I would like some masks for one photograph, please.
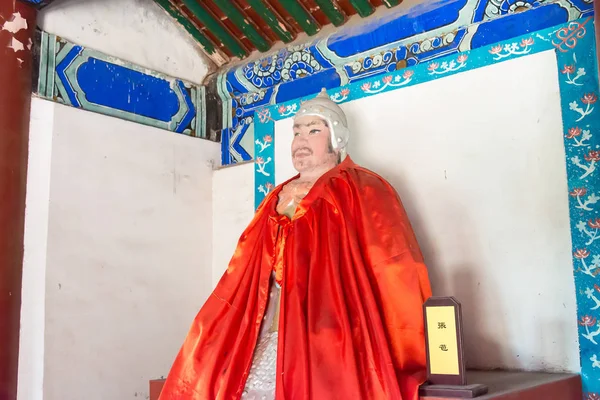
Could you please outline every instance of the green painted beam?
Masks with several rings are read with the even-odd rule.
[[[252,8],[268,25],[276,34],[283,42],[288,43],[294,40],[294,35],[285,28],[285,25],[271,9],[261,0],[246,0],[247,2]]]
[[[232,35],[229,31],[195,0],[182,0],[183,3],[205,27],[221,41],[232,53],[241,58],[245,58],[249,53]]]
[[[353,7],[361,17],[366,17],[370,15],[374,12],[374,8],[373,7],[368,0],[350,0],[350,2]]]
[[[211,55],[215,54],[216,50],[214,44],[201,32],[182,14],[180,10],[175,7],[169,0],[155,0],[155,2],[165,10],[166,10],[169,15],[185,28],[187,32],[191,34],[194,39],[200,43],[207,53]]]
[[[298,23],[303,30],[310,36],[315,35],[319,31],[320,27],[318,23],[311,14],[309,14],[303,6],[296,0],[280,0],[281,5],[283,6]]]
[[[400,4],[401,2],[401,0],[383,0],[383,2],[387,8],[391,8]]]
[[[234,5],[230,0],[214,0],[215,3],[223,12],[246,36],[256,47],[259,51],[264,52],[268,51],[271,47],[269,43]]]
[[[339,26],[343,25],[346,20],[346,17],[342,10],[339,7],[336,0],[315,0],[316,3],[329,19],[335,26]]]

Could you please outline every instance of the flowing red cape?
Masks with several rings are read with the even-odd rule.
[[[281,185],[274,189],[261,204],[254,218],[242,235],[226,272],[196,318],[168,376],[160,400],[239,399],[245,386],[268,297],[271,274],[276,263],[284,263],[277,360],[276,399],[344,399],[391,399],[418,400],[418,387],[426,378],[426,361],[422,305],[431,294],[427,271],[411,226],[396,191],[381,177],[347,159],[321,177],[302,201],[292,219],[278,214],[275,210]]]

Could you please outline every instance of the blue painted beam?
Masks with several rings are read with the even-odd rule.
[[[21,2],[32,6],[38,9],[40,9],[48,5],[54,1],[55,0],[18,0]]]
[[[36,41],[36,45],[39,49],[38,79],[35,92],[40,97],[74,107],[131,121],[191,136],[216,140],[216,137],[208,137],[206,127],[206,91],[204,87],[195,85],[122,61],[118,61],[107,55],[74,44],[42,31]]]
[[[290,47],[223,71],[220,75],[221,85],[219,91],[225,109],[229,110],[224,116],[224,127],[234,132],[237,141],[248,132],[252,132],[252,110],[266,104],[284,101],[299,96],[317,93],[324,87],[331,88],[369,79],[375,76],[415,66],[464,51],[471,50],[592,15],[594,5],[588,0],[548,0],[543,2],[535,0],[511,1],[485,0],[442,0],[431,2],[426,2],[409,10],[393,10],[373,23],[341,28],[327,37],[321,38],[305,45]],[[231,162],[242,161],[241,152],[236,150],[223,158]],[[254,143],[246,138],[243,143]],[[232,149],[231,144],[223,149]],[[246,149],[250,155],[253,149]]]

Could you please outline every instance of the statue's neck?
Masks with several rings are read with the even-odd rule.
[[[297,182],[310,183],[314,183],[323,175],[327,172],[332,169],[337,165],[334,161],[330,163],[326,163],[315,167],[305,171],[301,171]]]
[[[335,163],[324,163],[308,170],[300,171],[300,175],[298,179],[292,180],[283,187],[279,194],[276,209],[279,214],[287,215],[291,219],[294,215],[297,207],[300,202],[308,193],[317,180],[328,171],[335,167]]]

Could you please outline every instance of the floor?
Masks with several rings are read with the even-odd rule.
[[[467,375],[468,382],[488,385],[489,394],[476,398],[479,400],[582,400],[581,380],[579,375],[571,374],[559,374],[528,372],[510,372],[492,371],[488,372],[470,371]],[[150,384],[150,400],[157,400],[165,380],[152,380]],[[446,397],[422,397],[421,400],[451,400]]]

